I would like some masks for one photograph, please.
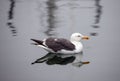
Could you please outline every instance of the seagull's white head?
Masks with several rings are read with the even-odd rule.
[[[82,39],[88,40],[90,38],[87,36],[85,36],[79,33],[74,33],[71,35],[71,39],[69,40],[73,41],[80,42],[81,38]]]

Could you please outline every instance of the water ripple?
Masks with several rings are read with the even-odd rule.
[[[12,35],[13,36],[17,36],[17,30],[15,26],[14,25],[13,21],[14,15],[14,11],[16,0],[9,0],[10,2],[10,7],[8,13],[8,19],[7,26],[8,24],[10,31],[11,29]]]

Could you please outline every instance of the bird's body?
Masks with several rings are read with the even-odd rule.
[[[82,51],[83,47],[82,43],[79,41],[82,39],[88,39],[88,37],[86,36],[84,36],[79,33],[75,33],[71,35],[71,39],[69,40],[62,38],[52,38],[52,37],[42,40],[30,39],[33,40],[35,43],[34,44],[41,47],[49,52],[54,53],[70,54],[79,53]]]
[[[46,39],[44,41],[40,40],[32,39],[31,40],[35,41],[37,46],[41,47],[49,52],[54,53],[70,54],[78,53],[82,51],[83,47],[82,43],[80,42],[76,42],[74,41],[72,42],[66,39],[60,38],[50,38]]]

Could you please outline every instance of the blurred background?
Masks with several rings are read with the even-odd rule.
[[[120,0],[108,0],[110,1],[104,0],[0,0],[0,81],[120,81],[120,44],[120,18],[119,14],[120,14]],[[90,64],[83,66],[79,68],[75,67],[70,64],[66,65],[53,65],[51,66],[44,63],[40,64],[31,65],[32,62],[39,58],[43,56],[48,53],[46,51],[38,47],[31,45],[31,38],[42,39],[49,37],[60,37],[69,39],[70,35],[75,32],[80,32],[81,34],[90,36],[90,40],[81,42],[84,44],[84,54],[83,61],[90,61]]]

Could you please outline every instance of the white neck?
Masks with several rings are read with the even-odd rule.
[[[78,41],[71,41],[73,44],[78,45],[80,44],[81,46],[82,43]]]

